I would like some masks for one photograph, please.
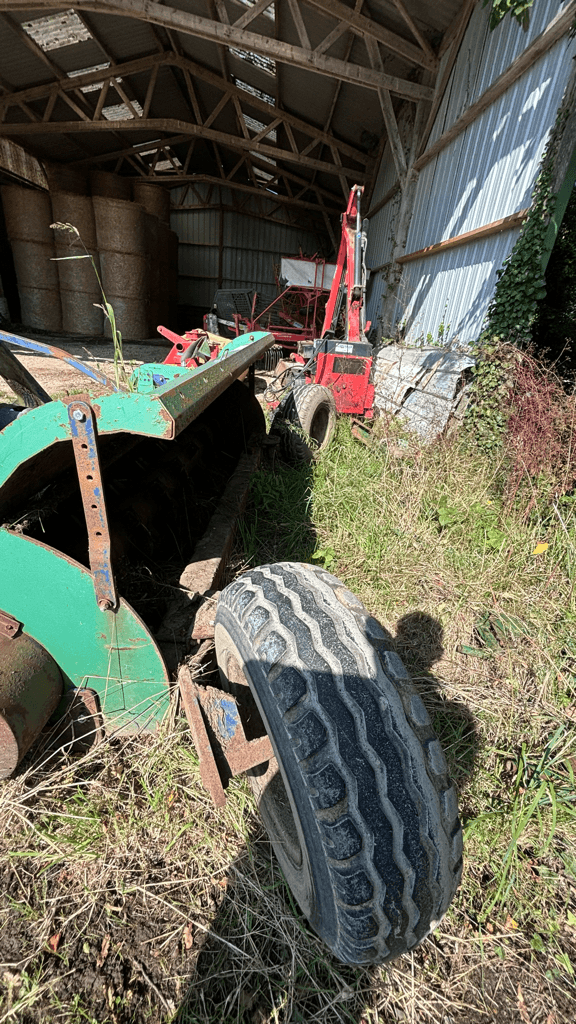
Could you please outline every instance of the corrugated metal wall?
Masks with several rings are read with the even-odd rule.
[[[259,199],[249,200],[253,213],[249,215],[232,210],[234,197],[231,190],[220,186],[209,195],[209,184],[195,184],[195,191],[208,203],[222,203],[223,209],[175,209],[179,203],[193,204],[196,198],[192,193],[185,194],[185,186],[172,191],[171,227],[179,236],[179,303],[210,309],[221,273],[221,287],[248,290],[257,290],[264,299],[272,299],[277,293],[274,269],[281,257],[301,252],[311,255],[319,250],[323,240],[313,231],[258,217],[259,212],[271,215],[277,205],[272,198],[269,203]]]
[[[406,248],[406,254],[485,225],[527,207],[544,148],[571,73],[571,58],[576,52],[576,42],[565,36],[537,61],[514,84],[431,161],[420,174]],[[517,228],[405,265],[393,320],[406,325],[405,338],[413,342],[430,334],[436,339],[439,325],[451,324],[450,336],[468,344],[478,336],[497,279],[496,274],[515,242],[521,229]],[[508,17],[493,33],[488,30],[489,10],[478,4],[468,27],[429,140],[429,146],[461,116],[564,7],[553,0],[542,0],[531,9],[530,27],[526,33]],[[395,211],[400,203],[397,195],[373,218],[370,226],[369,263],[375,267],[391,259]],[[381,171],[372,203],[385,193],[395,177],[390,157]],[[374,320],[381,310],[382,290],[377,279],[371,285],[368,316]]]

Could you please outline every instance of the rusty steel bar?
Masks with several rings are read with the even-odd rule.
[[[103,611],[114,609],[119,602],[111,562],[111,545],[98,452],[95,418],[92,408],[87,402],[73,401],[67,406],[80,489],[88,533],[90,566],[94,579],[94,586],[98,607]]]
[[[217,807],[223,807],[226,799],[224,786],[215,755],[212,743],[216,744],[227,764],[231,775],[236,775],[268,761],[275,756],[269,737],[265,735],[251,740],[247,740],[239,712],[238,704],[234,696],[214,687],[206,687],[196,684],[188,667],[183,665],[177,678],[182,701],[199,760],[202,783],[208,791]],[[194,659],[198,663],[201,651],[211,648],[211,641],[205,640]],[[208,727],[213,738],[211,743]]]
[[[0,778],[5,778],[12,774],[18,764],[34,742],[58,705],[63,687],[63,679],[58,665],[48,652],[36,641],[24,632],[12,639],[0,639]]]
[[[199,759],[201,777],[203,785],[208,791],[216,807],[223,807],[226,802],[226,796],[218,768],[214,756],[199,703],[198,694],[199,689],[193,681],[190,669],[185,665],[180,668],[178,676],[178,683],[181,697],[187,720],[191,731],[193,743]],[[207,645],[211,646],[210,641],[205,641],[201,648]]]
[[[22,625],[18,620],[7,614],[1,611],[0,612],[0,641],[2,638],[11,639],[16,637]]]

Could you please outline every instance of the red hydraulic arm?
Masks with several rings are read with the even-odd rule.
[[[342,285],[342,280],[345,273],[347,333],[347,340],[352,343],[361,341],[362,275],[362,228],[360,214],[360,200],[365,187],[356,185],[351,189],[346,210],[342,216],[342,235],[337,260],[337,268],[333,280],[329,298],[326,306],[325,317],[322,329],[322,336],[333,327],[336,306]]]

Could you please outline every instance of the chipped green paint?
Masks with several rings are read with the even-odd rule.
[[[42,644],[60,666],[67,688],[88,685],[98,692],[104,714],[113,726],[151,727],[163,717],[168,705],[168,674],[161,654],[153,638],[140,618],[125,601],[121,600],[117,611],[102,612],[97,606],[92,575],[88,569],[47,545],[6,529],[0,529],[0,609],[22,622],[23,631]]]
[[[148,394],[133,392],[118,392],[100,397],[91,401],[97,417],[99,434],[121,432],[172,439],[198,416],[274,342],[273,336],[265,332],[256,332],[251,335],[242,335],[227,345],[219,359],[191,370],[182,369],[179,376]],[[54,444],[71,439],[66,402],[54,401],[29,411],[7,426],[0,434],[0,522],[2,515],[2,488],[13,473],[29,459]],[[176,368],[167,366],[172,372]]]

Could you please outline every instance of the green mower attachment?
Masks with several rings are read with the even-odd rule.
[[[11,773],[71,690],[92,690],[108,727],[126,730],[153,729],[167,710],[170,670],[157,638],[172,597],[216,508],[220,496],[252,438],[265,432],[264,417],[252,391],[238,379],[274,341],[264,332],[241,336],[225,347],[218,358],[192,369],[160,363],[137,367],[130,382],[133,390],[119,387],[98,371],[49,346],[0,331],[0,373],[17,396],[19,405],[0,406],[5,426],[0,431],[0,777]],[[53,401],[6,345],[64,359],[88,375],[90,393]]]

